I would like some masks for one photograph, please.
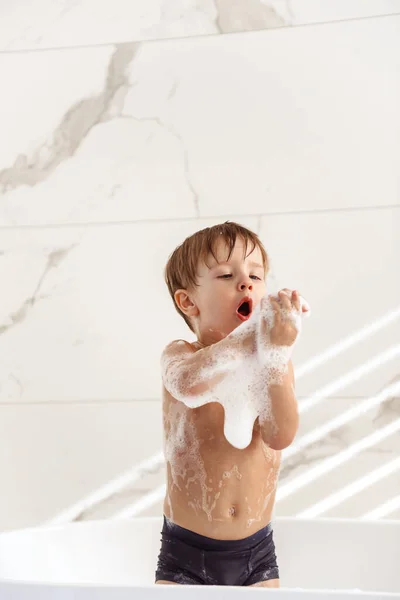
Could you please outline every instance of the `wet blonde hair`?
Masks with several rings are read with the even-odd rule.
[[[252,253],[257,246],[261,250],[265,276],[267,275],[269,265],[268,256],[264,247],[257,234],[235,222],[227,222],[206,228],[197,232],[185,239],[183,243],[175,249],[169,258],[165,268],[165,280],[176,310],[184,319],[190,329],[194,332],[190,319],[181,311],[176,302],[174,295],[177,290],[182,289],[190,290],[198,286],[197,279],[197,271],[201,260],[207,266],[207,259],[211,254],[217,262],[216,251],[217,245],[222,238],[229,249],[228,261],[232,253],[237,237],[244,242],[245,250],[245,256]],[[252,250],[247,254],[249,243]]]

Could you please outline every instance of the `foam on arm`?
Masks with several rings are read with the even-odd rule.
[[[297,405],[293,385],[293,371],[290,359],[294,344],[290,346],[280,346],[272,344],[269,333],[274,324],[274,310],[268,297],[264,297],[247,322],[243,323],[220,341],[196,352],[190,344],[182,340],[175,341],[164,350],[162,357],[162,378],[165,387],[170,394],[190,408],[197,408],[211,402],[218,402],[224,407],[224,436],[235,447],[241,449],[247,447],[251,441],[255,419],[260,416],[264,440],[274,445],[270,447],[286,447],[291,441],[297,429]],[[282,311],[283,318],[292,322],[300,335],[301,328],[301,311]]]
[[[254,341],[254,335],[249,332],[244,336],[229,336],[214,344],[196,351],[189,343],[183,340],[177,340],[168,345],[162,353],[161,362],[162,379],[165,387],[170,394],[190,407],[195,408],[205,403],[205,396],[211,395],[217,386],[242,363],[251,345]]]

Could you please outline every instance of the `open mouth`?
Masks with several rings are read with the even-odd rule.
[[[253,302],[251,298],[247,297],[246,297],[241,300],[241,301],[236,311],[236,313],[240,320],[245,321],[249,319],[251,315],[252,311],[252,306]]]

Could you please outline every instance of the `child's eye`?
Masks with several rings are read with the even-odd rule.
[[[228,278],[229,278],[233,275],[229,274],[223,274],[225,275],[218,276],[218,278],[223,278],[221,279]],[[253,276],[249,276],[256,279],[260,280],[262,279],[257,276],[251,275]]]

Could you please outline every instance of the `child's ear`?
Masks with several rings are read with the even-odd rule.
[[[196,316],[200,313],[195,303],[189,295],[187,290],[181,289],[175,292],[174,297],[176,303],[180,310],[187,316]]]

